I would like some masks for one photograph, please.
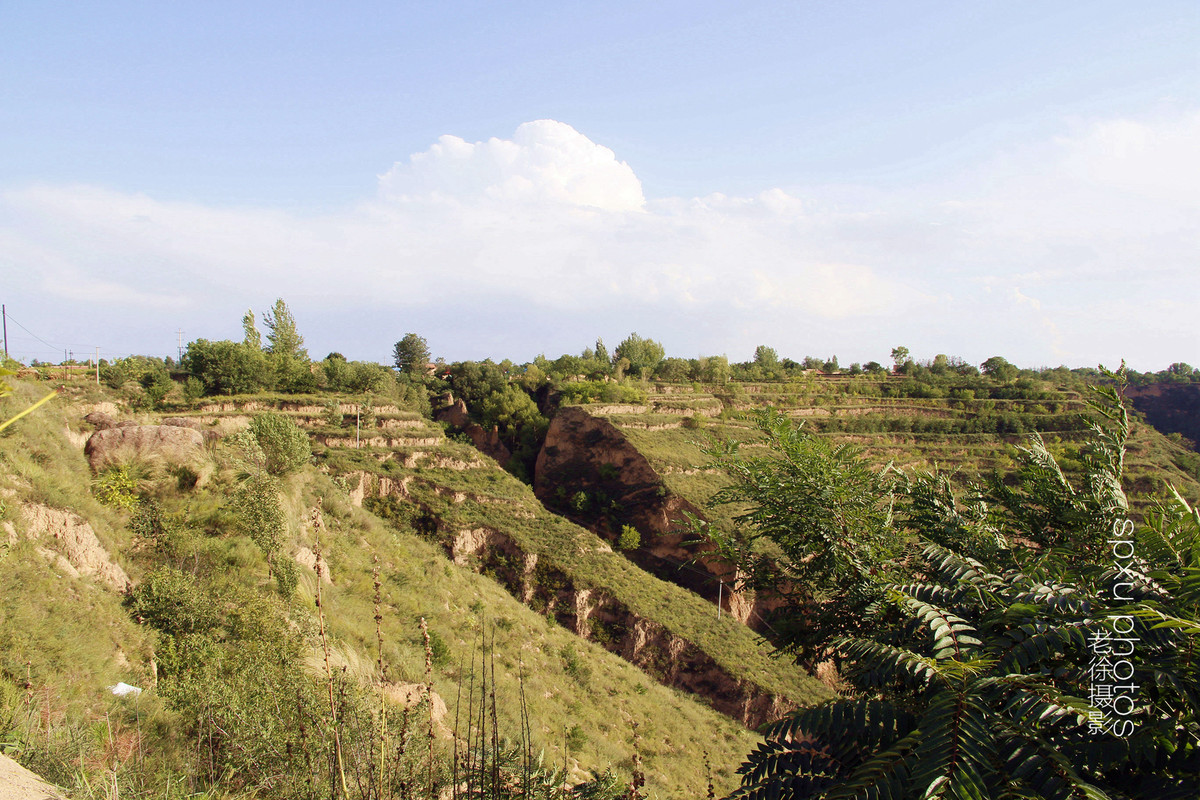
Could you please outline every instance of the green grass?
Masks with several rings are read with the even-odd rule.
[[[493,580],[450,562],[440,544],[386,524],[352,504],[342,488],[312,467],[284,480],[285,504],[292,539],[284,548],[313,545],[308,511],[322,498],[326,530],[322,537],[334,583],[323,590],[335,660],[367,685],[375,679],[376,647],[372,579],[376,556],[381,573],[384,656],[392,682],[421,682],[425,655],[416,623],[423,616],[443,646],[433,685],[450,707],[449,726],[471,677],[471,657],[485,632],[495,652],[498,714],[503,729],[517,735],[522,674],[535,740],[551,764],[561,762],[566,733],[570,764],[586,771],[611,766],[627,775],[632,765],[631,723],[638,722],[649,790],[658,796],[696,796],[704,791],[704,776],[697,766],[698,753],[709,751],[719,790],[734,786],[733,770],[758,737],[694,698],[657,684],[641,671],[521,604]],[[27,671],[37,697],[45,697],[49,731],[24,751],[23,759],[57,780],[71,785],[103,760],[105,736],[92,736],[97,726],[111,725],[118,740],[129,741],[133,724],[154,721],[140,755],[148,765],[136,770],[125,760],[119,776],[125,796],[164,796],[164,775],[187,768],[188,743],[178,741],[178,722],[151,690],[140,701],[145,713],[135,721],[103,688],[120,680],[147,687],[156,635],[133,620],[116,593],[58,572],[26,541],[0,551],[0,670],[6,687],[23,686]],[[135,540],[126,527],[129,515],[100,505],[91,495],[88,465],[64,431],[81,429],[77,412],[64,403],[18,427],[3,440],[0,519],[16,522],[23,502],[46,502],[86,517],[135,582],[164,561],[164,555]],[[165,476],[148,476],[142,488],[158,499],[166,513],[184,521],[187,544],[171,563],[195,574],[218,596],[275,593],[264,555],[248,538],[233,533],[226,502],[238,470],[226,448],[215,450],[216,465],[206,486],[183,492]],[[414,490],[454,512],[474,507],[473,524],[512,524],[514,502],[528,509],[537,505],[528,488],[457,442],[445,442],[429,450],[432,460],[480,465],[465,471],[435,466],[404,469],[388,453],[330,450],[321,467],[369,468],[393,475],[412,474]],[[315,574],[302,568],[289,617],[310,638],[310,669],[321,665],[313,635]],[[515,535],[545,535],[569,549],[583,532],[546,514]],[[638,603],[681,609],[673,586],[664,600],[651,592]],[[595,574],[638,583],[636,576],[622,576],[616,556]],[[455,504],[455,492],[478,497]],[[15,404],[31,392],[19,388]],[[477,498],[496,498],[505,503],[477,502]],[[71,765],[83,752],[84,766]]]

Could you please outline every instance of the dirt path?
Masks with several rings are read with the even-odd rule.
[[[6,756],[0,754],[0,800],[62,800],[66,796],[53,786]]]

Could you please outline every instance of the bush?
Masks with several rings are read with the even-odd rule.
[[[282,546],[286,530],[286,520],[279,502],[279,487],[275,480],[268,475],[258,475],[250,478],[238,486],[231,504],[236,515],[238,532],[248,536],[270,559]]]
[[[251,461],[271,475],[283,475],[297,470],[309,462],[311,455],[311,444],[307,435],[288,418],[280,414],[268,412],[255,416],[245,434],[238,436]]]
[[[168,568],[161,568],[151,573],[136,587],[128,601],[131,614],[140,622],[147,623],[165,634],[179,636],[201,633],[212,629],[220,623],[214,601],[197,585],[196,579],[191,574]]]
[[[104,468],[97,476],[93,482],[93,492],[100,502],[109,506],[129,511],[136,507],[138,496],[138,481],[131,473],[127,465],[115,465]]]
[[[635,550],[641,546],[641,536],[639,531],[634,527],[630,525],[623,525],[616,544],[618,549],[624,551]]]

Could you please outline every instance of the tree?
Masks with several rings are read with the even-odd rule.
[[[908,348],[903,346],[898,346],[892,349],[891,354],[895,367],[895,371],[900,372],[903,366],[910,361],[910,352]]]
[[[243,322],[244,337],[243,344],[253,349],[262,350],[262,340],[261,335],[255,324],[255,316],[253,310],[249,309],[243,317],[242,324]]]
[[[700,360],[700,378],[706,382],[717,385],[724,385],[730,379],[730,367],[728,359],[725,355],[706,357]]]
[[[396,368],[413,378],[421,378],[425,376],[430,357],[430,352],[426,340],[415,333],[407,333],[400,341],[396,342],[394,349],[394,362]]]
[[[1006,382],[1014,380],[1018,374],[1018,368],[1000,356],[992,356],[980,365],[983,373],[1001,382]]]
[[[1093,407],[1099,415],[1082,455],[1083,476],[1073,485],[1038,438],[1022,451],[1020,470],[957,496],[945,474],[918,475],[896,491],[901,512],[890,518],[924,543],[908,577],[886,585],[868,636],[857,632],[836,637],[831,644],[853,689],[840,699],[795,713],[765,731],[766,739],[739,770],[743,777],[736,798],[976,798],[986,800],[1025,798],[1191,798],[1200,782],[1200,668],[1194,655],[1200,631],[1200,514],[1177,495],[1148,514],[1140,531],[1132,520],[1120,480],[1129,419],[1115,391],[1105,390]],[[783,480],[766,473],[755,484],[775,487],[772,508],[815,502],[817,514],[839,488],[819,480],[817,493],[797,492],[782,465]],[[1125,704],[1113,703],[1113,692],[1125,692]],[[767,515],[769,508],[752,508],[748,515]]]
[[[688,360],[674,357],[664,359],[655,372],[656,377],[666,381],[679,382],[687,380],[691,375],[691,365]]]
[[[268,352],[275,356],[308,362],[307,352],[303,347],[303,338],[298,332],[294,318],[283,299],[279,298],[275,302],[273,310],[264,316],[264,324],[267,329]],[[246,336],[250,338],[250,330]]]
[[[775,349],[765,345],[760,345],[755,349],[754,359],[754,363],[766,370],[773,370],[777,368],[779,364],[779,360],[777,352]]]
[[[245,460],[252,469],[274,476],[278,476],[293,472],[308,463],[311,457],[311,444],[307,434],[288,417],[274,412],[266,412],[257,415],[252,419],[248,428],[235,436],[234,441],[241,447]]]
[[[901,533],[891,524],[893,475],[891,469],[871,470],[858,450],[812,434],[781,413],[769,410],[758,415],[757,426],[767,442],[766,454],[745,455],[734,442],[709,449],[712,466],[724,471],[732,483],[714,494],[711,504],[750,508],[733,519],[738,528],[731,534],[695,521],[700,533],[712,540],[723,557],[737,566],[747,587],[782,598],[796,612],[776,646],[811,663],[821,659],[827,641],[836,633],[855,629],[867,605],[878,598],[879,590],[900,550]]]
[[[627,359],[629,363],[628,369],[635,375],[640,377],[644,374],[650,374],[664,358],[665,350],[661,344],[651,339],[644,339],[635,332],[630,335],[617,346],[613,353],[614,364],[618,363],[621,358]]]
[[[287,532],[286,518],[279,501],[280,489],[278,482],[268,474],[262,473],[248,477],[238,485],[233,494],[231,505],[234,512],[237,530],[251,539],[263,552],[269,561],[273,561],[277,553],[282,546]]]
[[[597,338],[595,348],[595,359],[605,362],[610,362],[611,360],[608,350],[604,343],[602,338]]]
[[[181,366],[188,374],[204,385],[204,394],[239,394],[261,390],[270,378],[270,367],[264,354],[243,344],[227,340],[213,342],[203,339],[190,342],[181,360]]]

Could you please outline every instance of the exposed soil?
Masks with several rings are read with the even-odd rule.
[[[1142,413],[1150,424],[1164,434],[1178,433],[1190,440],[1196,448],[1200,450],[1200,384],[1181,384],[1156,383],[1144,386],[1130,386],[1125,389],[1125,394],[1138,412]]]
[[[661,476],[615,425],[578,407],[565,407],[552,420],[536,464],[534,492],[546,507],[610,540],[616,540],[622,525],[632,525],[642,534],[642,546],[627,553],[631,560],[655,576],[683,587],[712,602],[717,603],[742,622],[756,628],[774,604],[729,590],[739,577],[731,566],[709,555],[714,546],[695,542],[695,536],[684,529],[688,514],[704,519],[703,510],[668,489]],[[576,492],[604,498],[611,510],[603,516],[573,513],[567,503]]]
[[[52,785],[8,757],[0,754],[0,800],[63,800],[67,796]]]

